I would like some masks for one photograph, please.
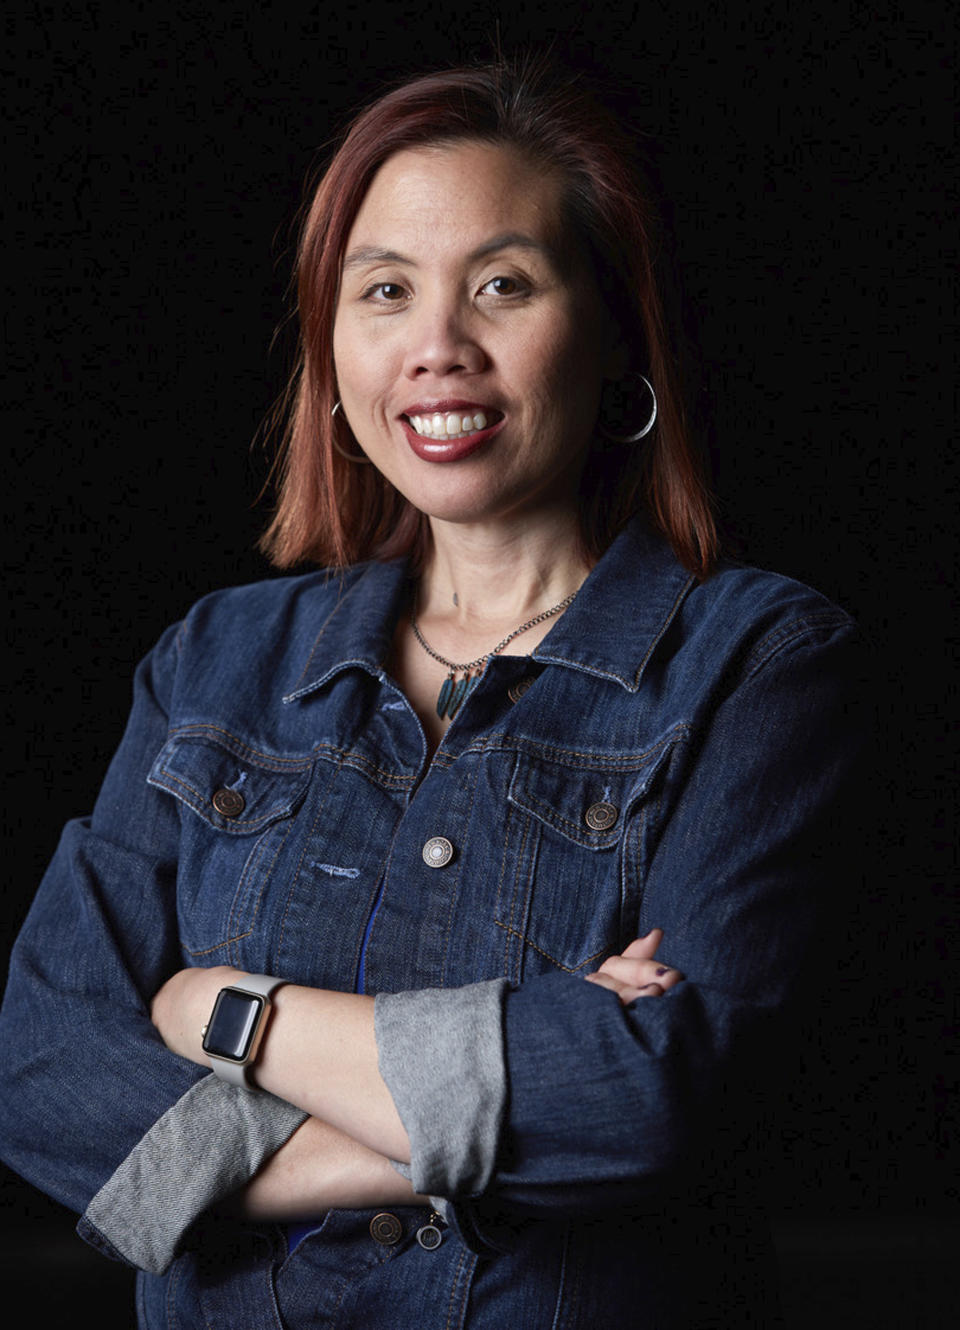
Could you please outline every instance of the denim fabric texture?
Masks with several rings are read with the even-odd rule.
[[[149,1020],[149,998],[181,966],[227,964],[325,989],[411,995],[378,1015],[381,1063],[413,1142],[413,1181],[449,1201],[441,1246],[427,1251],[415,1240],[428,1212],[396,1207],[402,1236],[388,1247],[370,1237],[371,1212],[331,1211],[291,1254],[281,1228],[234,1225],[190,1214],[169,1267],[137,1277],[139,1326],[301,1330],[311,1327],[590,1330],[611,1318],[628,1327],[774,1325],[768,1242],[748,1181],[755,1100],[804,1002],[803,972],[841,885],[845,817],[858,788],[860,651],[850,617],[802,584],[730,564],[702,583],[687,573],[640,519],[618,538],[532,656],[493,658],[431,761],[418,718],[383,666],[411,584],[404,561],[268,581],[206,596],[139,666],[132,716],[91,817],[69,824],[14,950],[0,1025],[0,1136],[4,1158],[23,1176],[81,1214],[108,1183],[125,1188],[124,1163],[179,1104],[209,1072],[166,1051]],[[628,1006],[582,977],[649,928],[664,928],[663,958],[687,977],[667,994]],[[258,1165],[254,1146],[217,1168],[216,1131],[167,1161],[166,1185],[207,1170],[210,1203]],[[484,1112],[429,1069],[446,1040],[468,1061],[473,1042],[486,1050],[467,1079]],[[482,984],[482,1032],[463,1039],[463,994],[418,993]],[[423,845],[439,834],[454,847],[446,867],[425,864]],[[84,1236],[129,1260],[125,1245],[88,1220]],[[243,794],[242,812],[224,817],[212,799],[224,787]],[[149,1178],[133,1170],[143,1215],[161,1202]],[[267,1154],[296,1126],[296,1114],[263,1133]],[[614,809],[608,824],[587,812],[600,803]]]

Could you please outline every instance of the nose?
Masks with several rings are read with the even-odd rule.
[[[451,300],[440,297],[432,299],[422,299],[406,323],[408,339],[405,356],[404,373],[411,379],[429,377],[442,378],[450,375],[479,373],[486,366],[486,356],[471,326],[468,313]]]

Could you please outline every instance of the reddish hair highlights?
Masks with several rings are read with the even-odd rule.
[[[618,325],[632,369],[653,382],[659,404],[655,428],[640,445],[611,445],[596,435],[581,479],[581,537],[588,556],[597,557],[632,515],[644,506],[686,568],[706,576],[716,556],[718,542],[702,462],[689,437],[655,273],[652,211],[618,122],[572,78],[546,63],[501,63],[422,76],[387,93],[355,119],[320,183],[306,213],[296,259],[300,331],[298,363],[280,408],[285,424],[280,442],[278,505],[261,545],[275,564],[285,568],[304,560],[337,565],[407,553],[421,559],[426,548],[426,519],[372,467],[353,463],[336,451],[334,441],[348,454],[359,450],[341,413],[332,415],[336,397],[332,344],[341,265],[350,230],[377,169],[393,154],[406,149],[465,139],[511,146],[559,172],[567,186],[568,225],[588,253],[604,300]]]

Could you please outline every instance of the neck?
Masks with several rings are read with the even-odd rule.
[[[432,520],[433,549],[422,579],[418,600],[420,620],[435,620],[481,632],[508,629],[561,601],[578,588],[591,568],[579,549],[576,518],[569,516],[532,527],[521,522],[510,528],[495,531]]]

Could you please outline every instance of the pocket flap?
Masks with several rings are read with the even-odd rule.
[[[652,748],[639,754],[580,753],[557,756],[523,752],[519,755],[508,793],[508,800],[579,845],[596,850],[605,850],[617,844],[622,834],[625,819],[632,807],[645,796],[666,754],[671,750],[676,735],[672,733]]]
[[[170,793],[218,830],[236,835],[257,833],[271,823],[292,813],[302,799],[310,777],[312,759],[288,759],[256,751],[231,736],[215,735],[203,727],[173,735],[161,750],[147,778],[149,783]]]

